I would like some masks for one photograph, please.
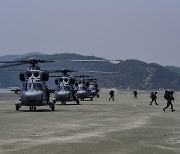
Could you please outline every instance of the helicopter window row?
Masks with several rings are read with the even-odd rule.
[[[33,88],[34,90],[38,90],[42,91],[42,84],[40,83],[33,83]]]
[[[79,82],[79,84],[85,84],[85,82]]]
[[[42,91],[42,84],[40,83],[24,83],[22,87],[22,91],[35,90]]]
[[[62,81],[68,82],[68,79],[63,79],[65,80],[61,79],[60,78],[60,82],[64,82]]]
[[[24,83],[22,87],[22,91],[26,91],[31,89],[31,83]]]
[[[70,87],[68,86],[59,86],[58,90],[70,91]]]
[[[78,87],[78,90],[82,90],[87,91],[87,87]]]
[[[27,77],[31,77],[32,75],[31,71],[30,73],[29,71],[27,74]],[[36,77],[40,76],[39,75],[39,73],[35,72],[34,75]]]

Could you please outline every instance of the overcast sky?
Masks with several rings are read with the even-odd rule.
[[[22,54],[31,52],[54,53],[66,53],[64,52],[75,53],[85,55],[91,55],[111,59],[136,59],[148,62],[154,62],[163,65],[167,65],[180,66],[180,0],[0,0],[0,56],[10,54]]]

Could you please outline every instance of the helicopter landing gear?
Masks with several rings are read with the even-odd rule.
[[[19,110],[19,105],[16,105],[16,110]]]
[[[99,98],[99,94],[97,94],[97,98]]]
[[[77,97],[73,97],[73,101],[75,101],[78,106],[79,104],[79,99]]]
[[[36,107],[34,106],[30,106],[29,109],[31,111],[36,111]]]
[[[36,111],[36,107],[34,105],[34,111]]]
[[[53,110],[54,112],[55,107],[53,104],[51,107],[52,112]]]
[[[79,105],[79,100],[76,100],[77,105]]]
[[[91,96],[90,100],[93,101],[93,98]]]
[[[66,101],[61,101],[61,105],[66,105]]]
[[[55,98],[54,100],[52,100],[55,105],[56,101]]]
[[[21,104],[18,102],[16,102],[15,105],[16,110],[20,110],[18,109],[21,108]]]
[[[33,106],[30,106],[29,109],[31,111],[33,111]]]
[[[48,102],[48,104],[52,111],[54,111],[55,107],[55,105],[53,104],[55,104],[53,100],[52,102]]]

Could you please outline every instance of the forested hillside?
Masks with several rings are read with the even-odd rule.
[[[73,73],[70,75],[79,75],[81,74],[92,75],[99,79],[100,87],[110,88],[115,87],[113,88],[126,89],[139,89],[143,90],[158,89],[169,89],[180,90],[180,78],[178,68],[172,69],[175,67],[164,67],[160,65],[152,63],[150,64],[141,61],[135,60],[125,60],[119,63],[103,62],[57,62],[40,64],[42,70],[63,69],[81,70],[111,72],[118,72],[118,74],[111,74],[89,73]],[[16,66],[0,69],[0,88],[19,86],[22,84],[19,80],[19,71],[27,70],[28,64],[23,66]],[[90,56],[85,56],[74,54],[69,54],[63,53],[65,54],[43,55],[44,54],[32,55],[32,54],[22,57],[24,58],[18,57],[14,57],[20,60],[23,59],[35,58],[48,59],[54,59],[54,58],[66,60],[71,59],[87,59],[91,60],[96,59],[103,59],[98,57]],[[47,84],[51,87],[55,87],[54,79],[50,79]],[[123,76],[118,76],[119,73]],[[0,56],[1,61],[3,61],[1,58]]]

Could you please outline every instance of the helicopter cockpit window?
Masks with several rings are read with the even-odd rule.
[[[42,91],[42,84],[40,83],[33,83],[33,89],[36,90]]]
[[[24,83],[22,87],[22,91],[26,91],[31,89],[31,83]]]
[[[66,91],[70,91],[70,87],[68,86],[64,86],[64,90]]]
[[[88,89],[85,87],[81,87],[83,88],[81,89],[86,91]]]
[[[70,87],[68,86],[59,86],[58,90],[70,91]]]
[[[89,89],[90,90],[94,90],[96,88],[94,86],[90,86]]]
[[[63,86],[59,86],[58,88],[59,92],[61,90],[63,90]]]
[[[90,84],[89,87],[95,87],[95,85],[94,84]]]
[[[78,90],[82,90],[86,91],[87,89],[87,88],[83,86],[84,87],[79,87]]]

